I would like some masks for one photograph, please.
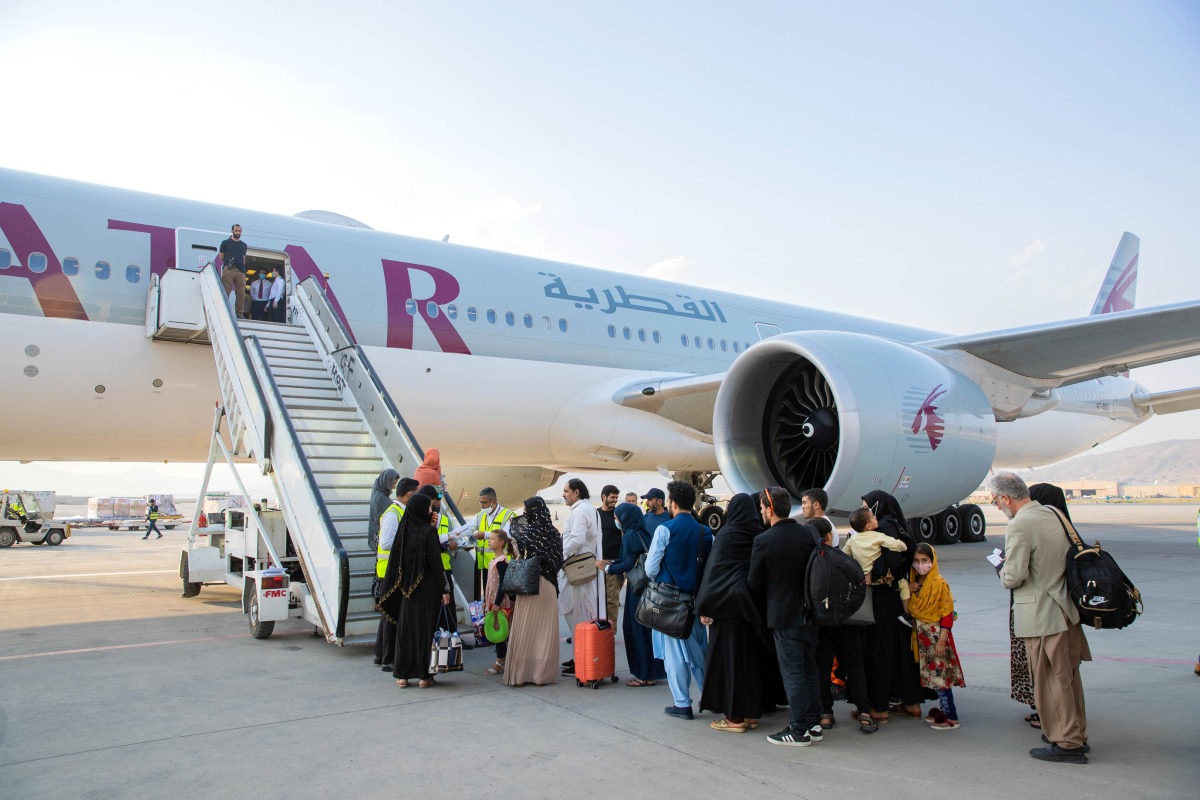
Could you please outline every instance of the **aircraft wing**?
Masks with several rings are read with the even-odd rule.
[[[1009,371],[1032,379],[1055,381],[1059,385],[1076,383],[1135,368],[1192,356],[1200,355],[1200,300],[1184,303],[1113,313],[1054,323],[915,343],[930,349],[963,351]]]
[[[1147,409],[1157,414],[1165,414],[1200,409],[1200,388],[1193,388],[1154,393],[1148,393],[1144,394],[1136,393],[1130,396],[1134,406],[1141,409]]]

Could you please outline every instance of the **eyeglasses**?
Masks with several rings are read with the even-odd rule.
[[[999,501],[1003,495],[996,495],[991,499],[991,504],[997,508],[999,508]]]

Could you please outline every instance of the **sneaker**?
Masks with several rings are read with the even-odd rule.
[[[810,746],[813,742],[809,730],[797,736],[789,727],[767,737],[768,741],[772,744],[788,746],[805,747]]]
[[[695,719],[694,718],[693,712],[690,706],[684,707],[680,707],[672,705],[665,708],[664,711],[668,716],[689,720]]]
[[[162,534],[158,534],[157,537],[159,539],[163,538],[163,536]]]
[[[953,720],[943,717],[942,719],[930,723],[930,729],[937,731],[952,730],[960,728],[960,722],[957,720]]]
[[[143,541],[148,539],[148,533],[147,536],[141,537]]]
[[[1088,763],[1088,758],[1081,749],[1071,749],[1061,748],[1056,744],[1052,744],[1048,747],[1034,748],[1029,751],[1031,757],[1041,760],[1054,762],[1084,764]]]
[[[809,738],[812,742],[819,742],[823,741],[823,729],[821,725],[818,724],[813,726],[807,731]]]
[[[1080,749],[1084,754],[1090,753],[1091,749],[1090,744],[1084,743]],[[1040,738],[1044,742],[1048,744],[1053,744],[1043,733]]]

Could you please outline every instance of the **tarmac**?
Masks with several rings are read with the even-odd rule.
[[[1040,734],[1022,720],[1028,709],[1009,698],[1008,598],[984,556],[1002,544],[1003,518],[990,508],[988,543],[938,547],[939,560],[957,601],[956,636],[968,686],[955,690],[962,728],[938,733],[921,722],[894,718],[873,735],[862,735],[850,719],[850,705],[837,704],[837,726],[811,748],[772,747],[765,736],[786,724],[786,710],[764,718],[759,730],[737,735],[710,730],[711,712],[687,722],[665,716],[668,687],[627,688],[623,650],[618,642],[619,683],[588,690],[565,678],[553,686],[511,688],[483,672],[494,658],[490,648],[465,652],[466,671],[441,677],[434,688],[401,690],[372,663],[370,649],[331,646],[301,622],[280,623],[268,641],[251,639],[234,589],[207,585],[198,598],[182,599],[177,571],[182,531],[144,542],[138,533],[85,530],[55,548],[19,544],[0,553],[0,798],[423,797],[558,798],[581,796],[761,798],[1169,798],[1197,797],[1200,780],[1200,678],[1192,674],[1200,643],[1198,619],[1196,506],[1192,505],[1074,505],[1071,511],[1086,540],[1100,539],[1144,594],[1146,613],[1130,629],[1088,632],[1094,661],[1083,666],[1091,753],[1088,765],[1049,764],[1028,757]]]

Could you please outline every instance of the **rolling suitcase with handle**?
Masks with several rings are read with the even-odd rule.
[[[602,617],[600,595],[604,590],[604,582],[597,580],[597,619],[579,623],[574,628],[573,637],[575,672],[577,686],[589,685],[596,690],[606,677],[615,682],[619,680],[615,673],[615,626],[612,621]]]

